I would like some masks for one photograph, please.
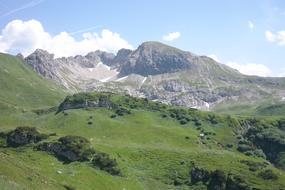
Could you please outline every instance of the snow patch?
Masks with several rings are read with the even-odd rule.
[[[114,77],[112,76],[110,77],[108,77],[103,79],[99,79],[100,82],[106,82],[112,78]]]
[[[143,85],[147,78],[148,77],[144,77],[144,79],[142,81],[141,85]]]
[[[88,68],[88,69],[91,73],[94,69],[95,68]]]
[[[283,98],[280,100],[285,101],[285,97],[281,97]]]
[[[97,67],[102,67],[107,70],[110,71],[111,69],[112,68],[106,65],[101,62],[99,62],[96,67],[99,68]]]
[[[127,76],[123,77],[122,77],[114,81],[117,81],[115,82],[121,81],[129,77]]]
[[[208,110],[210,108],[210,104],[206,102],[205,101],[205,105]]]

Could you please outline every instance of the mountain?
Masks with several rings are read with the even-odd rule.
[[[7,109],[16,110],[23,110],[40,108],[53,106],[57,104],[66,94],[61,88],[52,81],[49,81],[40,76],[36,73],[26,64],[24,62],[20,56],[18,57],[0,53],[0,107],[1,113]]]
[[[29,56],[25,58],[25,62],[33,68],[38,73],[48,79],[52,79],[72,92],[85,91],[108,91],[132,95],[138,97],[145,97],[151,100],[154,100],[173,105],[181,105],[208,110],[214,110],[222,112],[233,111],[242,112],[251,110],[255,112],[258,106],[265,103],[270,104],[276,104],[284,101],[285,93],[285,78],[268,78],[253,76],[247,76],[242,74],[237,71],[206,56],[200,56],[157,42],[145,42],[139,46],[136,50],[130,50],[122,49],[115,55],[101,51],[91,52],[85,56],[79,56],[63,58],[54,58],[52,54],[42,50],[37,50]]]
[[[5,123],[0,122],[0,172],[0,189],[47,189],[58,190],[82,189],[86,190],[101,189],[111,190],[124,189],[151,189],[158,190],[162,189],[177,190],[185,189],[258,190],[270,189],[275,190],[283,189],[285,185],[285,148],[285,120],[281,117],[241,117],[205,112],[190,108],[170,106],[142,98],[137,98],[110,93],[80,93],[68,96],[53,110],[47,112],[45,108],[36,114],[29,111],[23,113],[13,114],[14,124],[8,127]]]

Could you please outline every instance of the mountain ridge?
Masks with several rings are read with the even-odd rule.
[[[184,105],[201,109],[212,110],[226,102],[236,102],[241,101],[246,103],[254,101],[258,102],[272,99],[275,102],[281,101],[285,94],[283,88],[285,85],[285,78],[267,78],[243,75],[237,71],[206,56],[199,56],[189,52],[157,42],[143,42],[136,50],[120,49],[116,55],[100,51],[91,52],[84,56],[78,56],[63,58],[49,59],[53,56],[47,52],[43,55],[37,51],[25,58],[26,63],[32,66],[35,71],[46,78],[52,79],[72,92],[85,91],[106,91],[117,92],[134,96],[147,98],[153,100],[157,100],[165,103],[177,105]]]

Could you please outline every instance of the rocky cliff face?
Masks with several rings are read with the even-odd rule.
[[[133,96],[142,97],[163,102],[169,104],[180,105],[202,109],[211,109],[217,106],[230,103],[249,102],[262,101],[266,99],[277,100],[281,100],[285,95],[285,80],[281,78],[265,78],[243,75],[236,71],[205,56],[200,56],[165,45],[158,42],[145,42],[134,51],[125,49],[119,50],[117,55],[100,51],[91,52],[84,56],[67,57],[54,59],[53,55],[43,50],[37,50],[33,53],[25,58],[25,62],[33,67],[36,72],[46,78],[54,80],[71,92],[80,91],[109,91],[129,94]]]

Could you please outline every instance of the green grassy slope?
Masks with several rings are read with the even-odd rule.
[[[3,110],[8,108],[13,110],[24,109],[38,108],[52,106],[56,105],[64,96],[65,94],[61,89],[51,82],[43,79],[39,76],[30,68],[25,64],[24,64],[20,58],[13,56],[5,54],[0,53],[0,109]]]
[[[112,105],[98,94],[94,93],[90,95],[81,94],[66,98],[59,108],[60,113],[52,112],[38,115],[32,112],[28,112],[16,114],[11,118],[0,123],[0,129],[6,131],[21,125],[33,126],[43,133],[57,133],[56,137],[50,137],[48,141],[67,135],[79,135],[88,139],[96,150],[108,153],[111,157],[116,159],[122,172],[123,176],[113,176],[103,171],[92,168],[88,162],[75,162],[68,164],[64,164],[53,156],[44,152],[33,151],[31,146],[16,148],[0,148],[0,186],[6,189],[66,189],[65,185],[78,189],[100,189],[109,190],[113,189],[207,189],[206,185],[201,183],[190,185],[186,183],[190,178],[189,172],[194,165],[209,171],[213,171],[217,169],[244,179],[251,188],[262,189],[282,189],[285,185],[285,172],[275,167],[262,158],[243,154],[237,150],[239,135],[244,130],[236,118],[199,111],[171,107],[141,99],[135,99],[111,94]],[[279,178],[275,180],[265,180],[259,176],[260,172],[270,168]],[[264,166],[253,171],[246,163],[252,163]],[[66,109],[71,105],[79,105],[82,104],[86,108]],[[99,107],[91,108],[98,98],[103,102]],[[124,109],[130,110],[130,114],[124,113],[121,117],[118,111]],[[200,137],[201,133],[207,134],[204,138]],[[111,118],[115,113],[116,117]]]

